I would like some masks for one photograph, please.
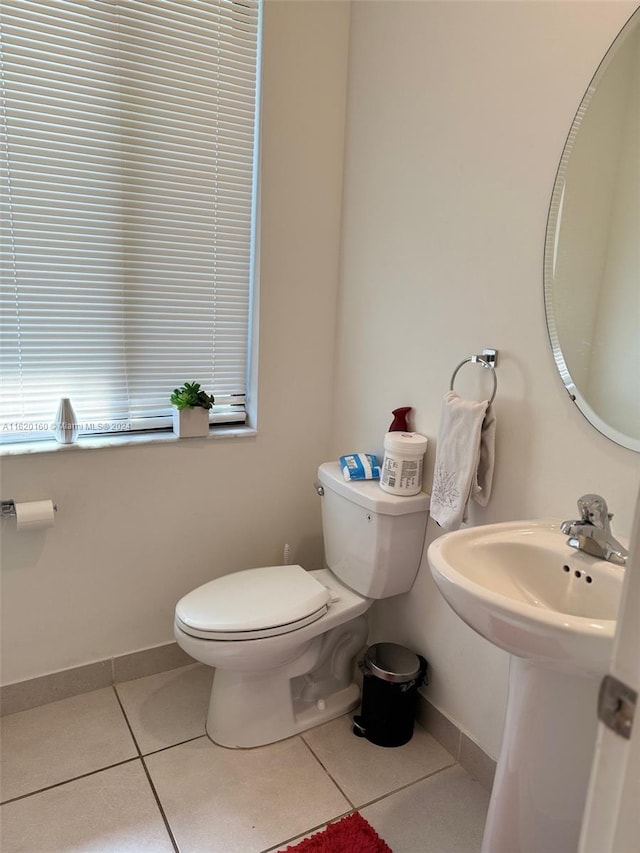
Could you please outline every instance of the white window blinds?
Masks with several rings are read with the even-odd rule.
[[[254,229],[260,0],[1,0],[3,103],[1,122],[7,139],[3,154],[2,376],[1,439],[48,438],[60,398],[68,396],[86,433],[162,427],[170,424],[170,391],[187,381],[197,381],[216,399],[212,421],[243,421],[250,324],[250,291]]]

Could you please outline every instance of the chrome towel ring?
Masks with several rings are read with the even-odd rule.
[[[457,365],[452,375],[449,390],[454,390],[454,384],[456,376],[461,368],[467,363],[472,363],[479,364],[482,368],[490,369],[493,380],[493,392],[489,401],[489,406],[494,402],[497,390],[497,378],[495,370],[497,363],[498,351],[494,349],[483,349],[482,355],[473,355],[466,358]]]

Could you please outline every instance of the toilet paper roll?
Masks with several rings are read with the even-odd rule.
[[[18,531],[41,529],[51,527],[54,525],[55,512],[54,503],[50,500],[43,500],[15,504],[16,518],[17,527]]]

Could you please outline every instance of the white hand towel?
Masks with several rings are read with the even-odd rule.
[[[480,402],[464,400],[455,391],[449,391],[445,396],[441,418],[430,507],[430,514],[439,525],[446,530],[457,530],[467,518],[469,500],[472,498],[485,507],[490,497],[493,476],[495,441],[495,416],[488,400]]]

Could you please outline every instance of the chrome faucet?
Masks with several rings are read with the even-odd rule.
[[[614,515],[608,512],[607,504],[603,497],[595,494],[586,494],[579,498],[577,504],[581,519],[564,521],[561,525],[561,531],[569,536],[567,544],[572,547],[620,566],[626,565],[628,553],[627,549],[613,537],[610,526],[610,521]]]

